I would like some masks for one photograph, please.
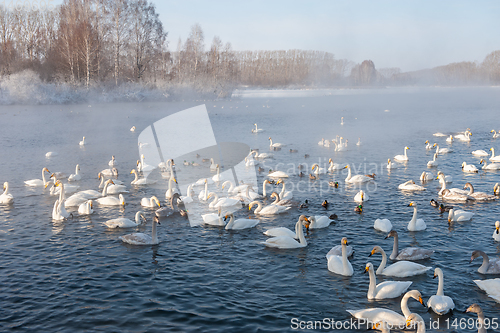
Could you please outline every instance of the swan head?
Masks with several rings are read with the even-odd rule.
[[[272,198],[278,198],[279,200],[279,196],[277,192],[272,192],[271,197]]]
[[[249,210],[251,210],[254,205],[258,205],[259,202],[258,201],[254,201],[250,203],[249,206]]]
[[[491,130],[490,133],[495,133],[495,130]]]
[[[283,182],[284,181],[280,178],[275,184],[276,185],[282,184]]]
[[[158,207],[162,207],[161,206],[160,202],[156,196],[154,196],[152,197],[155,202],[158,206]]]
[[[478,304],[475,303],[473,304],[467,308],[466,312],[468,313],[469,312],[478,313],[476,314],[482,313],[482,309],[481,308]]]
[[[319,166],[316,162],[315,165],[314,163],[311,170],[314,170],[316,167],[319,168]]]
[[[343,237],[341,240],[341,245],[346,245],[347,246],[348,245],[348,241],[346,237]]]
[[[497,221],[495,222],[496,234],[499,234],[500,232],[500,221]]]
[[[466,166],[466,162],[463,162],[462,165],[462,169]]]
[[[343,169],[350,168],[349,165],[345,165],[347,166],[343,167]]]
[[[415,207],[418,205],[414,202],[410,202],[407,207]]]
[[[384,238],[386,239],[390,237],[397,237],[398,235],[397,231],[395,230],[390,231],[389,234]]]
[[[134,169],[132,169],[130,173],[131,174],[136,174],[136,170]],[[101,176],[101,173],[99,173],[99,176]]]
[[[415,313],[411,313],[406,320],[406,327],[409,327],[417,325],[425,325],[425,323],[422,317],[419,315]]]
[[[161,225],[160,221],[158,217],[158,216],[155,215],[153,219],[154,223],[155,222],[159,225]]]
[[[483,164],[485,162],[484,159],[481,159],[480,162],[480,164]]]
[[[381,253],[384,252],[382,248],[379,246],[375,246],[370,253],[369,256],[370,258],[373,254],[377,253]]]
[[[391,164],[391,159],[388,159],[388,164]]]
[[[328,162],[331,163],[333,162],[331,158],[330,157]]]
[[[464,185],[463,189],[470,188],[472,188],[472,184],[469,182],[468,182]]]
[[[492,151],[494,148],[493,147],[488,150]]]
[[[42,171],[45,172],[51,173],[50,172],[45,166]]]
[[[111,170],[113,174],[113,175],[118,176],[118,170],[116,168],[112,168]]]
[[[500,183],[496,183],[494,187],[494,194],[499,195],[500,193]]]
[[[443,274],[442,270],[438,267],[436,267],[434,272],[433,279],[437,278],[441,273],[441,275]]]
[[[373,264],[371,263],[367,263],[365,269],[363,273],[366,273],[370,271],[371,270],[373,270]]]
[[[125,200],[123,195],[121,193],[119,196],[120,204],[121,206],[125,206]]]
[[[429,141],[427,140],[426,139],[425,144],[429,144]]]
[[[475,259],[483,255],[483,252],[479,250],[474,250],[472,253],[470,260],[470,263]]]
[[[409,150],[410,148],[406,146],[405,149],[405,150]]]

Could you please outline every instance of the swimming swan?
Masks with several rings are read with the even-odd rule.
[[[496,279],[478,280],[473,280],[480,289],[486,292],[487,295],[495,300],[500,303],[500,278],[494,278]]]
[[[385,281],[381,283],[377,284],[376,277],[373,267],[372,263],[367,263],[365,269],[364,273],[368,272],[370,281],[367,296],[368,300],[375,299],[387,299],[394,298],[398,297],[406,291],[412,283],[411,281]]]
[[[433,160],[427,162],[427,167],[436,167],[438,166],[438,162],[436,160],[438,156],[438,155],[436,152],[433,156]]]
[[[146,222],[146,219],[143,211],[138,211],[135,215],[135,222],[129,219],[125,218],[119,218],[108,220],[103,223],[109,228],[130,228],[139,226],[142,222]]]
[[[342,252],[342,256],[334,255],[327,256],[328,270],[334,273],[345,276],[353,276],[353,269],[351,264],[347,258],[347,251],[346,247],[348,244],[347,238],[343,237],[341,240]]]
[[[470,262],[471,262],[476,258],[480,256],[484,257],[483,258],[483,262],[482,265],[478,268],[478,272],[482,274],[500,274],[500,258],[495,258],[490,260],[487,254],[484,252],[480,250],[474,250],[471,256]]]
[[[500,162],[500,155],[496,156],[495,155],[495,151],[493,147],[489,149],[491,150],[489,151],[492,151],[492,155],[489,160],[492,162]]]
[[[267,206],[263,207],[262,208],[262,204],[258,201],[252,201],[249,205],[249,210],[251,210],[254,205],[258,205],[254,212],[254,214],[263,215],[275,215],[286,212],[288,210],[292,208],[290,207],[282,206],[274,204],[271,204]]]
[[[159,243],[157,235],[156,224],[160,225],[160,222],[157,216],[154,216],[152,224],[152,235],[150,236],[143,233],[134,233],[125,235],[118,238],[126,243],[133,245],[155,245]]]
[[[475,303],[473,304],[467,308],[466,313],[472,312],[478,314],[477,327],[478,325],[478,333],[485,333],[487,332],[485,322],[485,317],[483,312],[481,308],[478,304]],[[497,299],[498,301],[498,298],[494,298]]]
[[[254,124],[255,128],[256,129],[252,129],[252,133],[259,133],[264,131],[264,129],[260,129],[258,128],[256,123]]]
[[[92,200],[87,200],[78,207],[78,213],[81,215],[88,215],[93,214],[94,211],[93,208]]]
[[[399,250],[398,234],[396,230],[392,230],[385,238],[394,237],[393,250],[389,258],[392,260],[406,260],[410,261],[426,259],[430,258],[434,251],[432,250],[424,249],[416,247],[409,247],[405,248],[400,251]]]
[[[332,220],[327,216],[322,216],[318,215],[316,216],[311,216],[308,218],[309,222],[306,226],[306,229],[320,229],[325,228],[329,226],[333,220]]]
[[[440,149],[438,144],[436,142],[434,145],[436,148],[435,152],[438,154],[444,154],[452,152],[452,150],[448,148],[442,148]]]
[[[4,192],[0,195],[0,204],[9,204],[13,203],[14,199],[14,197],[9,192],[9,184],[8,182],[4,182],[3,187]]]
[[[369,196],[366,194],[365,194],[363,190],[360,190],[354,197],[354,201],[357,202],[362,203],[369,200]]]
[[[157,198],[156,196],[152,196],[148,199],[149,198],[142,198],[141,201],[141,206],[149,208],[155,208],[156,206],[160,207],[161,206],[160,202]]]
[[[398,188],[398,189],[406,191],[422,191],[426,190],[425,187],[415,184],[416,183],[412,180],[410,180],[406,182],[399,185]]]
[[[229,218],[230,219],[228,223],[226,224],[225,229],[228,230],[239,230],[246,229],[254,227],[261,222],[260,221],[259,219],[239,219],[235,220],[232,212],[224,217],[224,221],[225,220]]]
[[[481,159],[480,162],[480,164],[485,164],[482,167],[483,170],[500,170],[500,165],[499,163],[495,163],[487,164],[487,162],[483,159]]]
[[[316,163],[315,162],[312,166],[311,170],[312,170],[314,174],[318,175],[321,174],[325,174],[327,170],[324,168],[320,168],[318,164]]]
[[[374,229],[380,231],[384,232],[388,232],[392,230],[393,226],[389,219],[376,219],[374,222]]]
[[[367,182],[373,180],[373,178],[365,176],[366,175],[358,175],[352,176],[351,172],[351,168],[350,165],[346,165],[343,169],[348,169],[348,175],[345,179],[345,182],[350,183],[362,183]]]
[[[464,161],[462,164],[462,171],[464,172],[473,173],[477,173],[478,171],[477,167],[475,165],[469,164],[468,164]]]
[[[402,155],[397,155],[393,158],[397,161],[405,162],[408,161],[407,152],[406,152],[409,148],[410,147],[405,147],[404,150],[404,154]]]
[[[113,197],[109,196],[103,197],[96,199],[96,201],[99,205],[106,206],[125,206],[125,200],[123,195],[119,193],[119,197]]]
[[[493,233],[492,237],[495,241],[499,241],[500,243],[500,221],[496,221],[495,224],[495,229]]]
[[[440,268],[435,268],[435,270],[433,278],[438,277],[439,281],[438,282],[438,288],[436,294],[430,297],[427,303],[427,307],[432,309],[436,313],[439,315],[443,315],[449,312],[455,308],[455,305],[451,297],[444,295],[444,282],[443,273]]]
[[[307,242],[304,236],[303,232],[302,221],[306,221],[307,223],[307,218],[303,215],[301,215],[295,225],[295,230],[298,237],[300,241],[296,241],[294,238],[286,236],[273,237],[266,240],[266,242],[262,242],[265,246],[283,249],[289,249],[307,247]]]
[[[68,178],[68,181],[76,181],[81,180],[81,175],[79,174],[79,170],[80,170],[79,166],[77,163],[75,170],[75,174],[71,174]]]
[[[382,253],[382,259],[381,263],[376,272],[377,275],[382,275],[400,277],[405,277],[423,274],[432,268],[416,263],[409,261],[399,261],[391,265],[386,268],[387,258],[384,250],[379,246],[375,246],[371,252],[369,256],[371,256],[376,253]]]
[[[476,192],[475,193],[474,188],[471,183],[467,182],[464,186],[464,190],[465,189],[469,188],[470,191],[469,191],[468,195],[474,198],[475,200],[480,201],[485,201],[496,200],[497,198],[496,196],[487,194],[488,193],[482,192]]]
[[[391,159],[388,159],[387,169],[390,169],[388,170],[398,168],[398,164],[392,163]]]
[[[45,172],[46,172],[50,174],[50,172],[45,166],[42,170],[42,179],[35,179],[24,181],[24,183],[28,186],[44,186],[51,180],[47,181],[45,177]]]
[[[476,151],[472,151],[471,154],[477,156],[486,157],[484,156],[489,156],[489,153],[485,152],[487,151],[481,150],[474,150]]]
[[[293,199],[293,192],[291,191],[286,191],[285,186],[285,182],[281,179],[280,179],[276,182],[276,186],[281,184],[283,185],[282,188],[281,192],[279,194],[279,200],[280,198],[279,204],[284,204]]]
[[[271,149],[276,148],[281,148],[287,145],[280,143],[273,143],[272,138],[271,140],[271,136],[270,138],[269,136],[270,146]]]
[[[408,206],[406,207],[413,207],[414,211],[413,216],[409,223],[407,227],[407,230],[412,231],[421,231],[426,229],[426,225],[423,219],[417,219],[417,204],[414,202],[410,202]]]

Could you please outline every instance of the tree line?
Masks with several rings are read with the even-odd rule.
[[[166,32],[154,5],[146,0],[65,0],[62,4],[50,10],[43,8],[7,8],[0,6],[0,79],[27,70],[35,72],[42,81],[87,87],[106,85],[120,86],[125,83],[137,83],[156,88],[189,87],[198,91],[225,96],[238,86],[285,87],[314,87],[437,84],[449,85],[462,84],[500,84],[500,51],[493,52],[480,63],[463,62],[421,71],[404,73],[398,68],[376,69],[373,61],[367,60],[359,64],[343,59],[337,59],[329,52],[296,50],[276,51],[233,51],[230,42],[224,43],[216,36],[206,48],[203,31],[198,24],[192,26],[186,41],[178,40],[175,50],[169,50]]]

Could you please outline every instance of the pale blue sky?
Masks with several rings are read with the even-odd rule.
[[[239,2],[226,0],[153,0],[168,36],[170,50],[176,50],[179,37],[184,42],[193,24],[199,23],[205,34],[205,45],[209,47],[215,34],[224,42],[231,42],[234,50],[271,50],[292,49],[315,50],[331,52],[337,57],[359,62],[371,58],[377,68],[390,67],[399,67],[404,71],[428,68],[460,61],[482,61],[487,54],[500,48],[500,1],[494,0],[467,1],[459,0],[314,0],[307,1],[289,0],[248,0]]]

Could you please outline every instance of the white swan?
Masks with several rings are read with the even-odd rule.
[[[0,204],[12,204],[14,200],[14,198],[10,192],[9,194],[9,184],[8,182],[4,182],[3,187],[4,192],[0,195]]]
[[[447,190],[448,190],[453,193],[465,196],[467,198],[473,199],[473,198],[468,196],[469,191],[463,190],[464,189],[455,188],[447,189],[446,184],[448,182],[443,181],[443,177],[438,172],[438,177],[440,185],[441,183],[441,188],[439,192],[438,191],[438,195],[443,195],[443,193]]]
[[[76,181],[81,180],[81,175],[79,174],[79,170],[80,170],[79,166],[77,163],[75,170],[75,174],[71,174],[68,178],[68,181]]]
[[[376,278],[372,263],[367,263],[364,272],[368,272],[370,280],[367,295],[368,300],[375,299],[387,299],[394,298],[398,297],[406,291],[412,283],[411,281],[385,281],[381,283],[377,284]]]
[[[216,166],[216,168],[217,174],[212,177],[212,180],[215,182],[219,182],[223,180],[224,178],[220,173],[220,167],[218,163]]]
[[[252,129],[252,133],[259,133],[264,131],[264,129],[259,129],[256,123],[254,124],[255,128],[256,129]]]
[[[489,149],[491,150],[489,151],[492,151],[492,155],[489,160],[492,162],[500,162],[500,155],[495,156],[495,151],[493,147]]]
[[[130,129],[131,132],[135,132],[136,128],[135,126],[132,126]]]
[[[214,198],[212,202],[210,202],[209,207],[210,208],[214,209],[218,209],[219,207],[224,208],[230,207],[237,206],[241,207],[241,201],[237,199],[233,198],[220,198],[219,200],[219,197],[215,192],[210,192],[208,196],[208,200],[209,199],[213,197]]]
[[[116,163],[115,156],[113,155],[111,159],[108,163],[109,166],[111,167],[115,167]]]
[[[457,222],[470,221],[472,218],[473,214],[472,212],[468,212],[461,210],[456,210],[452,208],[452,209],[449,210],[448,218],[448,222]]]
[[[281,184],[283,185],[282,188],[281,192],[279,194],[279,204],[282,205],[288,203],[292,198],[293,200],[293,192],[291,191],[286,191],[285,184],[285,182],[281,179],[280,179],[276,182],[276,186]]]
[[[270,146],[271,149],[276,148],[281,148],[287,145],[280,143],[273,143],[272,138],[271,140],[271,136],[270,138],[269,136]]]
[[[142,198],[140,204],[141,202],[141,206],[149,208],[155,208],[156,206],[161,207],[161,206],[160,202],[156,196],[152,196],[148,199],[149,198]]]
[[[406,207],[413,207],[414,211],[413,216],[407,227],[407,230],[412,231],[421,231],[426,229],[426,225],[423,219],[417,219],[417,204],[414,202],[410,202],[408,206]]]
[[[256,166],[260,163],[256,160],[248,157],[245,157],[245,166],[247,167]]]
[[[440,154],[444,154],[453,152],[452,151],[452,150],[448,148],[439,148],[439,146],[436,142],[434,145],[436,148],[435,153]]]
[[[48,152],[44,155],[48,158],[58,156],[58,153],[56,152]]]
[[[282,171],[275,171],[273,172],[268,174],[267,176],[273,178],[288,178],[289,176],[289,175]]]
[[[170,199],[173,195],[174,193],[178,193],[177,189],[172,187],[173,182],[174,183],[177,184],[177,180],[174,177],[174,173],[171,173],[171,177],[169,179],[168,184],[168,188],[166,192],[165,193],[165,197],[166,199]],[[206,178],[205,181],[208,181]]]
[[[375,246],[371,252],[369,256],[371,256],[376,253],[381,253],[382,257],[381,263],[376,272],[377,275],[393,276],[398,277],[405,277],[423,274],[432,268],[416,263],[409,261],[399,261],[387,267],[386,268],[387,258],[385,251],[379,246]]]
[[[354,197],[354,201],[360,203],[362,203],[369,200],[369,196],[362,190],[360,190]]]
[[[447,136],[447,135],[440,132],[436,132],[438,133],[434,133],[433,136],[439,137],[443,137]]]
[[[476,324],[478,328],[478,333],[486,333],[487,331],[485,323],[485,317],[483,312],[481,308],[478,304],[475,303],[473,304],[467,308],[466,313],[472,312],[478,314],[478,318]],[[488,325],[490,323],[489,319],[488,321]],[[498,298],[494,298],[497,300],[498,302]]]
[[[65,201],[65,187],[61,181],[57,180],[54,186],[56,187],[60,187],[61,188],[59,192],[59,198],[54,204],[52,214],[52,219],[58,221],[64,220],[68,218],[71,214],[66,211],[64,203]]]
[[[268,180],[266,178],[263,182],[263,197],[267,197],[266,186],[266,184],[270,184],[272,183]]]
[[[500,137],[500,133],[498,133],[494,130],[491,130],[490,133],[494,133],[492,137],[493,138],[498,138]]]
[[[245,192],[247,187],[251,185],[247,184],[244,184],[236,186],[234,185],[232,181],[228,180],[222,183],[222,189],[223,191],[225,187],[229,185],[228,192],[229,195],[236,195],[236,194]]]
[[[420,181],[423,183],[425,183],[434,180],[434,176],[429,172],[427,172],[423,171],[420,177]]]
[[[66,208],[71,207],[76,207],[81,205],[91,199],[83,194],[80,194],[76,193],[66,199],[64,205]]]
[[[295,225],[295,231],[299,241],[296,241],[293,237],[283,236],[273,237],[266,240],[266,242],[262,242],[265,246],[270,247],[284,249],[302,248],[307,246],[307,242],[304,236],[302,224],[302,221],[308,221],[304,215],[300,215],[299,219]]]
[[[399,185],[398,187],[400,190],[409,191],[422,191],[426,190],[425,187],[415,184],[416,183],[412,180],[410,180],[406,182]]]
[[[329,162],[329,164],[328,171],[331,172],[337,171],[342,169],[338,163],[334,163],[332,159],[330,157]]]
[[[208,200],[208,196],[209,192],[208,191],[208,183],[205,179],[205,186],[204,190],[201,190],[198,196],[198,199],[201,201],[206,201]]]
[[[98,179],[100,179],[99,189],[100,189],[104,188],[105,184],[106,181],[110,179],[106,179],[102,173],[98,173]],[[113,179],[113,183],[117,185],[122,185],[123,183],[123,182],[116,179]]]
[[[380,231],[384,232],[388,232],[392,230],[393,226],[390,220],[388,219],[376,219],[374,222],[374,229]]]
[[[494,195],[490,195],[484,192],[475,192],[474,189],[473,185],[469,182],[467,182],[464,186],[464,190],[468,188],[469,188],[470,191],[469,191],[468,195],[473,198],[477,201],[488,201],[495,200],[498,198]]]
[[[137,233],[129,234],[119,237],[119,239],[126,243],[133,245],[155,245],[159,243],[159,241],[157,235],[156,224],[160,224],[159,220],[157,216],[155,216],[152,221],[152,235],[150,236],[143,233]]]
[[[139,226],[142,222],[146,222],[146,219],[143,211],[138,211],[135,215],[135,222],[129,219],[125,218],[117,218],[109,220],[103,223],[109,228],[130,228]]]
[[[390,158],[389,160],[388,158],[387,169],[391,170],[389,169],[395,169],[399,167],[399,165],[392,162]]]
[[[100,173],[104,176],[118,176],[118,170],[114,167],[110,169],[103,169]]]
[[[449,312],[455,308],[455,305],[452,299],[448,296],[444,296],[444,282],[443,273],[440,268],[435,268],[434,278],[438,277],[439,281],[438,282],[438,288],[436,294],[430,297],[427,303],[427,307],[432,309],[436,313],[439,315],[443,315]]]
[[[406,318],[410,317],[411,313],[408,306],[408,301],[410,297],[412,297],[423,305],[422,297],[420,292],[416,290],[412,290],[407,292],[406,292],[401,301],[401,308],[403,315],[391,310],[382,308],[371,308],[359,310],[345,310],[348,312],[354,317],[358,319],[364,319],[369,322],[375,323],[380,322],[385,322],[389,325],[396,327],[404,327],[406,324]]]
[[[432,161],[428,161],[427,163],[427,167],[437,167],[438,165],[438,161],[436,161],[436,159],[438,156],[438,155],[436,152],[433,156],[433,160]]]
[[[483,258],[483,262],[482,265],[478,268],[478,272],[482,274],[500,274],[500,258],[489,259],[488,255],[484,252],[480,250],[474,250],[471,256],[470,262],[471,262],[476,258],[480,256],[484,257]]]
[[[138,171],[147,173],[150,172],[155,169],[155,167],[151,165],[146,164],[145,162],[145,158],[144,154],[141,154],[140,158],[140,162],[137,163],[137,167]]]
[[[451,142],[452,144],[454,139],[453,135],[450,135],[447,139],[446,137],[446,142],[451,144]]]
[[[130,174],[134,174],[135,178],[131,182],[132,185],[141,185],[154,184],[157,182],[155,181],[148,180],[148,178],[139,178],[137,171],[134,169],[132,169],[130,173]],[[122,188],[125,189],[125,186]]]
[[[217,169],[217,163],[216,165],[213,158],[210,158],[210,163],[211,161],[210,167],[211,168],[209,168],[211,172],[215,172]]]
[[[358,142],[355,144],[358,146],[362,145],[361,144],[360,138],[358,138]]]
[[[500,303],[500,278],[494,278],[496,279],[478,280],[473,280],[480,289],[486,292],[487,295],[495,300],[499,303]]]
[[[460,141],[469,142],[470,142],[470,136],[472,136],[472,133],[471,133],[468,128],[465,132],[455,135],[455,139],[459,139]]]
[[[350,183],[362,183],[367,182],[373,180],[373,178],[365,176],[366,175],[358,175],[352,176],[351,172],[351,168],[350,165],[346,165],[343,169],[347,168],[348,170],[348,174],[346,178],[345,177],[345,182]]]
[[[429,250],[416,247],[408,247],[403,249],[399,252],[399,245],[398,234],[396,230],[392,230],[385,238],[394,237],[393,250],[389,258],[392,260],[406,260],[410,261],[427,259],[431,257],[434,252],[433,250]]]
[[[84,146],[85,144],[85,136],[83,136],[83,139],[79,142],[79,146]]]
[[[311,169],[313,173],[317,175],[321,174],[325,174],[327,170],[324,168],[320,168],[318,164],[316,163],[314,163]]]
[[[267,206],[263,207],[262,208],[262,204],[258,201],[252,201],[249,205],[249,210],[251,210],[254,205],[258,205],[254,212],[254,214],[263,215],[275,215],[286,212],[288,210],[292,208],[275,204],[271,204]]]
[[[230,213],[223,218],[226,219],[231,219],[227,223],[225,227],[226,230],[241,230],[250,228],[254,227],[261,222],[260,221],[259,219],[239,219],[235,220],[234,218],[234,214]]]
[[[483,159],[481,159],[480,162],[480,164],[485,164],[482,167],[483,170],[500,170],[500,165],[499,163],[495,163],[487,164],[487,162]]]
[[[45,166],[42,170],[42,179],[35,179],[24,181],[24,183],[28,186],[35,186],[37,187],[44,186],[51,180],[46,180],[45,176],[45,172],[49,173],[50,175],[50,172]]]
[[[440,184],[443,180],[446,183],[452,183],[453,181],[452,176],[448,175],[443,175],[445,174],[441,171],[438,171],[437,176],[437,178],[440,182]]]
[[[433,148],[433,144],[432,146],[428,140],[425,141],[426,147],[425,145],[426,150],[432,150]]]
[[[464,202],[466,202],[470,200],[475,200],[474,198],[469,196],[465,194],[461,194],[456,192],[452,192],[448,189],[444,189],[441,193],[442,199],[444,201]]]
[[[285,227],[275,227],[277,228],[272,228],[265,231],[263,234],[270,237],[278,237],[283,236],[290,237],[295,239],[299,238],[298,237],[295,232]]]
[[[416,333],[425,333],[426,331],[426,324],[422,317],[415,313],[411,313],[407,318],[406,323],[406,327],[410,327],[410,325],[413,329],[416,325]]]
[[[343,237],[341,240],[342,252],[342,256],[334,255],[327,256],[328,270],[333,273],[345,276],[353,276],[353,269],[351,264],[347,258],[347,251],[346,247],[348,244],[347,238]]]
[[[306,225],[306,229],[318,229],[325,228],[329,226],[333,220],[332,220],[327,216],[316,215],[314,216],[310,216],[308,219],[309,223]]]
[[[500,242],[500,221],[496,221],[495,224],[495,229],[493,233],[492,238],[496,241]]]
[[[463,172],[474,173],[478,173],[478,170],[476,166],[471,164],[466,164],[468,163],[464,162],[462,164],[462,170]]]
[[[404,154],[402,155],[396,155],[394,158],[394,160],[398,161],[405,162],[409,160],[407,156],[407,150],[410,148],[406,146],[404,149]]]
[[[125,206],[125,200],[123,195],[119,193],[119,197],[113,197],[109,196],[103,197],[96,199],[96,201],[99,205],[106,206]]]
[[[476,151],[472,151],[471,154],[477,156],[486,157],[484,156],[489,156],[489,153],[485,152],[487,151],[481,150],[474,150]]]
[[[190,184],[187,189],[186,192],[186,196],[180,196],[180,200],[185,204],[187,204],[193,202],[194,200],[192,196],[194,193],[194,191],[192,187],[192,184]]]
[[[500,196],[500,183],[496,183],[494,186],[493,190],[494,194],[498,196],[499,194]]]
[[[94,211],[93,208],[92,200],[88,200],[79,205],[78,209],[78,213],[81,215],[88,215],[93,214]]]

